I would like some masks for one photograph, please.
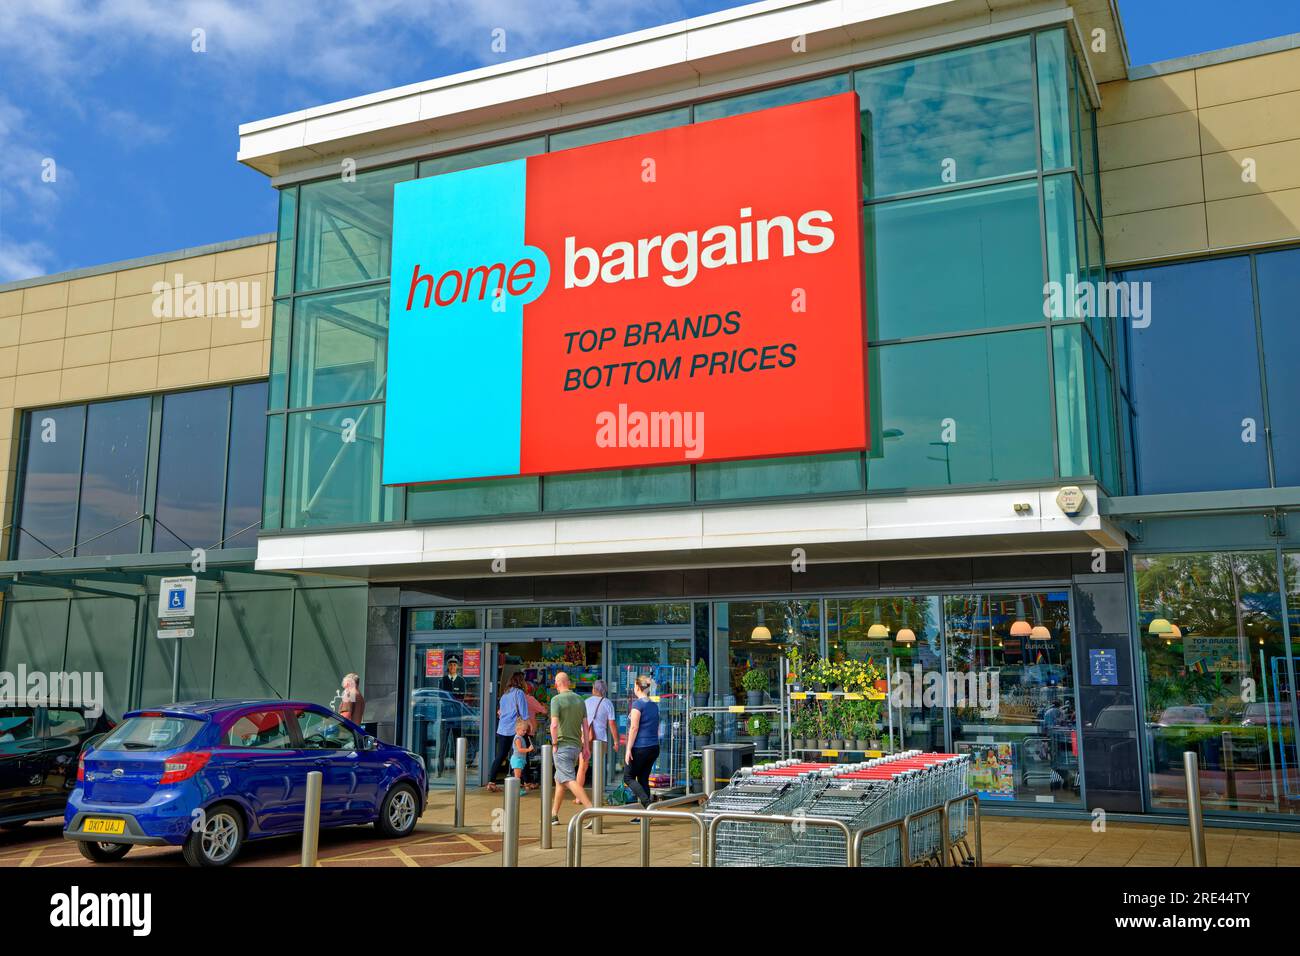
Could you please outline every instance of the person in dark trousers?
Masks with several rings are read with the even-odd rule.
[[[516,722],[520,720],[527,722],[529,718],[529,710],[526,700],[524,676],[521,672],[516,671],[509,680],[507,690],[501,695],[497,712],[499,720],[496,730],[496,744],[493,760],[488,773],[488,789],[495,793],[499,788],[496,782],[497,773],[508,760],[513,750],[516,733]]]
[[[660,751],[659,740],[659,708],[657,703],[650,699],[651,678],[645,674],[637,677],[633,686],[635,698],[630,707],[625,758],[624,782],[643,808],[648,808],[653,800],[649,790],[649,779],[651,771]],[[629,822],[640,822],[634,818]]]
[[[454,741],[462,732],[461,710],[457,708],[454,712],[445,702],[443,707],[452,716],[442,716],[441,721],[436,776],[442,776],[448,757],[454,758]],[[440,689],[455,701],[463,703],[467,694],[467,683],[460,671],[460,664],[458,658],[452,657],[447,660],[446,671],[440,682]]]

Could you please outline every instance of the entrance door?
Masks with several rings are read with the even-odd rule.
[[[455,786],[455,740],[461,735],[467,739],[467,780],[472,785],[478,780],[481,748],[481,708],[483,697],[483,644],[478,640],[445,640],[411,644],[408,672],[411,676],[410,685],[408,747],[424,756],[429,788]]]
[[[608,661],[607,682],[619,732],[619,741],[612,754],[610,772],[607,777],[612,789],[620,790],[630,706],[635,697],[633,686],[636,677],[645,674],[655,681],[652,693],[659,697],[661,729],[660,754],[652,771],[655,780],[663,780],[668,784],[655,789],[670,790],[685,783],[687,767],[685,712],[691,688],[693,642],[688,630],[683,630],[674,634],[649,638],[622,638],[608,641]]]
[[[486,755],[484,759],[484,782],[502,778],[508,769],[508,749],[499,764],[493,767],[496,750],[498,731],[506,730],[512,738],[514,730],[498,723],[500,700],[516,678],[522,682],[525,693],[545,706],[554,694],[554,678],[561,670],[569,675],[575,692],[585,699],[591,695],[595,681],[603,677],[604,646],[602,630],[555,628],[542,634],[528,630],[505,634],[498,632],[489,634],[489,656],[494,676],[490,694],[491,707],[486,715]],[[537,734],[534,745],[538,754],[542,744],[549,743],[549,721],[545,711],[540,711],[537,718]],[[531,765],[524,778],[531,783],[534,771]]]

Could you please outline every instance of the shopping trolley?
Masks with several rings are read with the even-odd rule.
[[[757,768],[744,768],[733,776],[727,786],[716,791],[702,806],[701,815],[707,822],[717,815],[737,812],[758,815],[786,815],[808,799],[806,792],[831,765],[782,761]],[[791,838],[791,828],[783,824],[727,820],[718,824],[713,860],[714,866],[787,866],[785,850]]]

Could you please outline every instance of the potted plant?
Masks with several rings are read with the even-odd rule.
[[[854,750],[861,751],[874,750],[879,748],[876,745],[879,741],[873,741],[869,739],[871,730],[868,724],[864,721],[856,721],[853,726]]]
[[[693,680],[693,698],[694,706],[698,708],[708,706],[711,687],[710,673],[705,662],[701,657],[695,668]]]
[[[830,749],[840,751],[847,749],[846,736],[846,715],[845,702],[836,700],[827,708],[827,715],[828,731],[830,738]]]
[[[742,685],[747,693],[747,707],[763,707],[765,694],[769,686],[769,678],[767,672],[761,668],[752,666],[742,676]]]
[[[701,785],[703,774],[703,762],[701,757],[692,757],[689,762],[688,767],[688,777],[690,781],[689,792],[697,792],[703,789]]]
[[[701,713],[692,717],[689,726],[689,730],[693,738],[693,749],[699,750],[710,743],[715,727],[715,721],[713,715]]]
[[[748,736],[748,741],[754,745],[756,751],[767,750],[767,740],[771,727],[771,722],[766,714],[754,714],[749,717],[745,724],[745,729]]]

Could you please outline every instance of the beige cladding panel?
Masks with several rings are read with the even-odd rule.
[[[1102,84],[1098,136],[1102,170],[1103,212],[1108,261],[1114,264],[1300,241],[1300,50],[1293,49],[1143,79]]]
[[[36,407],[252,379],[268,375],[274,256],[272,243],[261,243],[139,267],[41,284],[0,293],[0,469],[9,473],[9,482],[0,489],[0,509],[8,500],[13,478],[12,433],[20,412]],[[180,314],[176,314],[177,297],[166,296],[178,281],[198,284],[203,288],[182,288]],[[248,304],[252,315],[214,314],[224,303],[227,310]]]

